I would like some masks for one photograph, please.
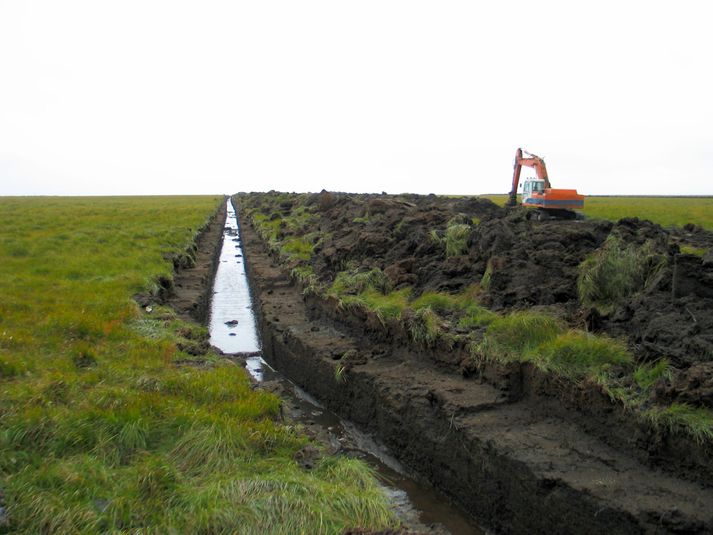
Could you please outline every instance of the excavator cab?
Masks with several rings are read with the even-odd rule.
[[[532,178],[526,178],[523,184],[523,199],[531,197],[533,192],[537,192],[543,194],[545,189],[545,185],[544,180],[540,179]]]

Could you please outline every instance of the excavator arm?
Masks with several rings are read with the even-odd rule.
[[[536,155],[529,153],[519,148],[517,148],[514,166],[514,171],[511,189],[507,204],[514,207],[517,203],[517,191],[519,183],[522,166],[534,168],[538,178],[544,180],[544,185],[546,189],[551,187],[548,177],[544,160]],[[524,153],[528,157],[523,157]]]

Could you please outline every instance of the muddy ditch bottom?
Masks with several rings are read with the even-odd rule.
[[[448,502],[446,498],[410,471],[394,458],[385,446],[368,434],[363,432],[354,424],[342,418],[324,406],[315,398],[274,369],[259,356],[243,357],[236,355],[231,357],[243,362],[248,372],[260,387],[277,395],[284,400],[283,409],[288,420],[303,425],[308,436],[327,446],[327,453],[331,455],[340,454],[359,458],[375,470],[383,490],[397,516],[409,530],[437,535],[451,534],[455,535],[466,534],[480,535],[486,532]],[[309,470],[314,460],[307,456],[299,461]]]

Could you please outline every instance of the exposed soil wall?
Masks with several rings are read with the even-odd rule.
[[[439,370],[458,375],[464,375],[475,381],[493,386],[511,403],[526,402],[542,415],[555,414],[566,420],[574,420],[590,434],[619,451],[625,451],[640,462],[681,477],[696,481],[705,486],[713,486],[713,456],[709,447],[684,436],[660,432],[636,418],[622,405],[612,401],[597,383],[576,384],[542,372],[530,363],[513,362],[507,365],[492,363],[480,364],[476,369],[464,368],[463,363],[469,357],[466,348],[457,344],[453,347],[413,348],[401,322],[388,322],[384,325],[364,311],[340,311],[334,299],[322,299],[313,295],[303,296],[310,319],[338,325],[340,329],[356,339],[369,340],[377,355],[397,354],[435,365]],[[685,385],[667,395],[683,400],[692,387]],[[710,371],[705,377],[699,377],[699,390],[712,387]]]
[[[209,315],[213,284],[221,249],[223,232],[226,219],[226,199],[211,217],[205,227],[199,231],[194,246],[184,253],[173,258],[174,268],[174,275],[172,284],[165,289],[164,300],[182,316],[206,324]]]
[[[255,231],[241,219],[242,242],[254,292],[266,360],[340,414],[377,434],[399,459],[450,495],[463,509],[501,533],[705,533],[713,531],[713,491],[700,483],[683,480],[642,462],[641,455],[604,439],[600,425],[588,426],[580,409],[589,403],[595,413],[596,406],[585,398],[572,398],[571,405],[547,401],[551,390],[559,387],[548,383],[525,366],[487,370],[481,375],[463,376],[456,352],[440,348],[422,352],[402,342],[395,325],[393,336],[369,332],[368,318],[337,317],[331,303],[303,296],[302,292],[273,261]],[[339,257],[339,246],[324,252],[325,259]],[[375,234],[359,247],[374,246],[379,240]],[[364,254],[379,254],[366,248]]]

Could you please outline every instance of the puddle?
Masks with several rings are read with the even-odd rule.
[[[352,423],[344,420],[326,408],[316,399],[272,368],[259,356],[260,344],[240,242],[238,222],[233,205],[229,202],[222,250],[215,281],[210,320],[210,343],[227,354],[254,354],[245,358],[246,369],[256,381],[278,386],[280,395],[290,405],[289,411],[292,418],[313,430],[318,428],[320,437],[341,453],[361,458],[379,474],[383,489],[396,513],[409,529],[433,534],[480,535],[485,533],[436,491],[426,484],[419,483],[399,461],[393,457],[385,447],[368,434],[362,432]]]

